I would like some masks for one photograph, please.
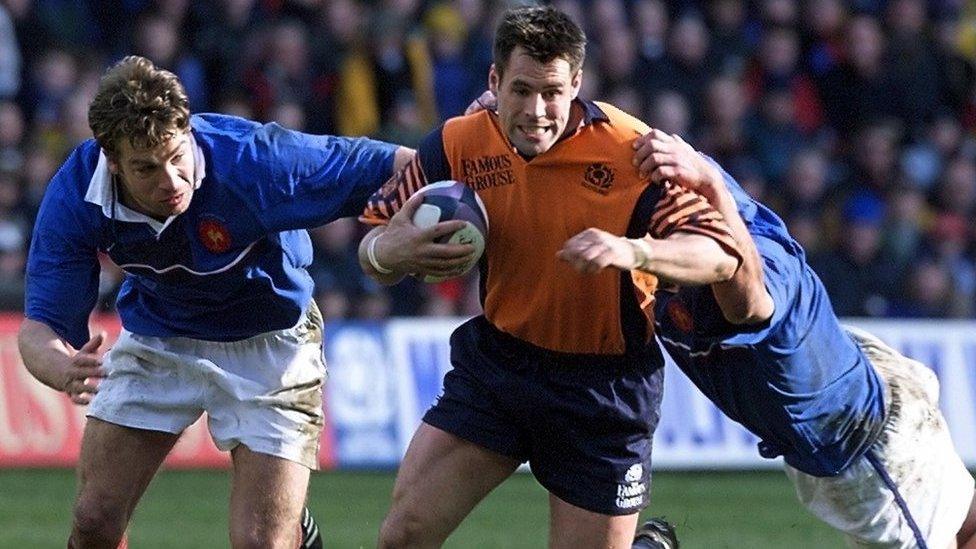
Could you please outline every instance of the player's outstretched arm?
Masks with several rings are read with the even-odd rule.
[[[73,403],[81,405],[88,404],[97,391],[97,380],[105,376],[100,349],[105,337],[104,333],[97,334],[77,351],[67,344],[47,324],[29,319],[24,319],[18,334],[18,346],[25,366],[34,377],[47,386],[67,394]]]
[[[469,244],[453,244],[436,242],[440,237],[449,235],[465,226],[465,222],[461,220],[444,221],[427,228],[419,228],[412,221],[413,216],[422,201],[420,194],[414,194],[390,220],[387,225],[374,227],[362,240],[359,247],[359,261],[365,272],[381,284],[387,285],[396,283],[407,274],[441,277],[450,277],[462,272],[471,262],[471,257],[475,252],[474,246]]]
[[[738,259],[708,236],[683,232],[676,232],[663,239],[647,237],[640,239],[629,239],[611,234],[596,228],[590,228],[570,238],[557,254],[559,258],[570,263],[578,272],[593,273],[607,267],[613,267],[623,270],[639,270],[653,274],[664,281],[680,285],[704,285],[730,279],[736,270]]]
[[[759,323],[772,317],[774,305],[764,283],[761,259],[754,242],[738,212],[735,201],[727,187],[719,169],[677,135],[670,135],[657,129],[635,140],[635,163],[642,174],[659,183],[669,181],[698,192],[723,216],[742,253],[743,260],[738,270],[730,280],[713,284],[713,293],[727,321],[737,324]]]

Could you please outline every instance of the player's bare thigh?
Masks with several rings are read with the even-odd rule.
[[[491,451],[422,422],[410,444],[399,470],[393,493],[391,506],[380,532],[379,547],[439,547],[450,534],[480,501],[493,489],[512,474],[519,465],[517,460]]]
[[[300,533],[296,526],[300,521],[301,512],[306,500],[310,471],[305,465],[278,457],[255,452],[240,444],[231,453],[234,467],[230,506],[230,533],[232,545],[235,549],[246,548],[292,549],[298,545]]]
[[[137,503],[164,459],[179,438],[177,434],[124,427],[94,418],[89,418],[84,431],[78,465],[78,496],[74,511],[73,539],[120,538]]]
[[[638,513],[614,516],[597,513],[580,508],[550,494],[550,524],[549,545],[550,549],[570,549],[574,548],[593,549],[630,547],[634,537],[638,519]]]

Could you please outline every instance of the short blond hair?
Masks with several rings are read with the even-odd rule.
[[[121,139],[127,139],[133,148],[142,149],[155,147],[190,127],[189,102],[185,91],[177,76],[170,72],[156,67],[150,60],[139,56],[128,56],[111,67],[100,80],[98,90],[89,107],[88,115],[89,125],[97,142],[109,157],[117,160]]]

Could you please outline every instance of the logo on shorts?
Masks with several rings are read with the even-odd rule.
[[[644,502],[647,491],[646,483],[643,482],[643,469],[642,464],[638,463],[631,466],[626,472],[624,476],[624,482],[618,485],[616,503],[617,507],[623,509],[627,509],[639,506]]]
[[[615,173],[612,167],[603,163],[592,163],[586,169],[583,184],[586,188],[597,192],[604,195],[608,193],[614,181]]]
[[[198,237],[205,248],[212,253],[217,254],[223,253],[230,249],[232,243],[229,231],[223,223],[213,218],[208,218],[201,221],[198,226]]]

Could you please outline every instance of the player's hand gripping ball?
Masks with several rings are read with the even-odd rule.
[[[454,220],[465,220],[465,226],[451,234],[438,238],[437,243],[472,244],[475,249],[471,261],[455,274],[451,276],[423,276],[423,282],[434,283],[465,274],[477,264],[483,253],[488,232],[488,219],[484,205],[479,196],[465,184],[457,181],[442,181],[427,185],[417,192],[423,196],[422,201],[412,219],[413,223],[420,228],[426,228],[443,221]]]

